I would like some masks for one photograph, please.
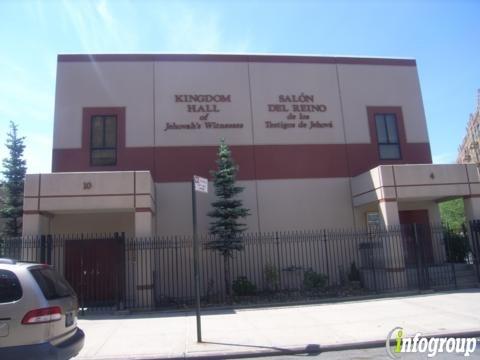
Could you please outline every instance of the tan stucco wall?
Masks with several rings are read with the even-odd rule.
[[[63,63],[58,61],[57,68],[57,74],[53,148],[81,148],[82,120],[82,107],[126,107],[126,146],[150,146],[154,145],[153,120],[153,62],[141,62],[104,62],[100,63],[86,62],[77,63],[73,62]]]
[[[238,181],[239,185],[244,187],[244,192],[240,195],[245,207],[249,209],[251,214],[245,221],[249,232],[259,232],[298,230],[308,230],[344,227],[350,228],[354,226],[348,180],[343,178],[329,179],[273,180],[256,181]],[[157,233],[161,235],[188,235],[192,233],[191,192],[191,183],[162,183],[156,185],[157,206],[156,211]],[[211,220],[206,214],[211,208],[210,204],[215,198],[213,184],[209,182],[209,195],[197,194],[198,229],[201,234],[207,232]],[[258,193],[258,207],[256,197]]]
[[[126,236],[134,236],[134,212],[128,213],[119,212],[117,213],[75,214],[55,214],[50,221],[50,234],[78,234],[82,233],[87,234],[96,234],[100,235],[107,234],[112,234],[115,232],[125,232]]]
[[[353,213],[349,188],[348,179],[342,178],[335,178],[331,179],[310,179],[258,181],[258,187],[259,207],[262,231],[308,230],[340,227],[347,228],[353,227]]]
[[[34,174],[28,174],[25,181],[24,206],[25,211],[34,211],[49,212],[115,210],[132,210],[136,208],[145,208],[154,209],[154,188],[151,176],[148,171],[124,171],[122,172],[101,172]]]
[[[160,146],[203,145],[216,145],[222,136],[229,144],[244,145],[253,143],[249,88],[248,67],[247,63],[198,62],[155,62],[155,115],[156,123],[155,128],[156,144]],[[205,104],[215,104],[220,112],[209,112],[208,121],[212,121],[228,123],[241,123],[245,126],[241,129],[164,130],[167,123],[180,123],[203,122],[198,119],[205,112],[187,112],[187,105],[200,105],[204,103],[195,103],[175,102],[175,95],[230,95],[231,102],[209,103]]]
[[[346,127],[346,137],[348,143],[366,143],[370,141],[370,137],[367,122],[366,106],[402,106],[407,142],[428,142],[428,136],[417,70],[415,67],[399,66],[354,65],[339,64],[338,73]]]
[[[156,194],[157,198],[156,219],[157,233],[160,235],[191,235],[193,230],[192,211],[192,202],[191,183],[187,182],[178,182],[174,183],[166,183],[156,184]],[[255,232],[259,231],[257,208],[255,194],[255,182],[251,181],[239,181],[238,185],[245,188],[240,197],[243,201],[244,207],[250,209],[251,216],[248,217],[245,222],[248,228],[248,231]],[[215,200],[214,190],[212,182],[209,182],[209,194],[197,193],[197,211],[198,229],[199,233],[207,233],[211,219],[206,215],[211,209],[210,203]]]
[[[351,184],[354,206],[361,206],[382,199],[396,199],[400,201],[441,200],[456,197],[480,195],[480,187],[477,170],[474,165],[452,164],[439,165],[427,164],[414,164],[412,165],[382,165],[369,171],[352,178]]]
[[[255,144],[297,144],[344,143],[343,127],[341,115],[341,110],[336,71],[336,65],[330,64],[283,64],[251,63],[250,68]],[[333,121],[333,128],[314,129],[310,130],[297,128],[286,130],[266,128],[265,121],[278,122],[294,122],[298,124],[298,120],[285,120],[288,113],[278,112],[269,112],[266,104],[282,104],[279,100],[279,95],[294,95],[298,96],[302,94],[314,96],[313,104],[323,104],[327,106],[327,112],[304,112],[311,117],[305,122],[310,125],[310,121],[318,121],[324,123]],[[293,104],[285,103],[291,109]]]
[[[366,106],[398,106],[402,108],[408,142],[428,142],[428,137],[416,66],[279,63],[167,61],[139,61],[75,62],[58,62],[53,148],[81,148],[82,116],[82,107],[126,107],[126,147],[153,146],[170,146],[217,145],[219,138],[224,137],[230,145],[262,144],[370,143],[370,137],[366,110]],[[231,123],[241,123],[245,126],[240,129],[164,130],[167,122],[186,123],[199,122],[200,113],[187,112],[187,103],[174,102],[177,94],[230,95],[231,101],[216,104],[219,111],[210,113],[209,120]],[[288,129],[266,128],[265,122],[299,122],[297,112],[297,120],[286,120],[288,112],[268,112],[268,104],[280,104],[279,95],[299,96],[303,94],[314,96],[313,104],[326,104],[327,112],[305,112],[311,120],[323,123],[332,122],[333,126],[317,129]],[[284,103],[291,108],[292,103]]]

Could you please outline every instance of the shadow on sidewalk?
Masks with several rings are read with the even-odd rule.
[[[319,344],[309,344],[304,347],[300,347],[295,349],[289,348],[285,348],[270,346],[253,345],[222,342],[203,341],[202,344],[221,345],[230,346],[243,347],[251,349],[261,349],[266,350],[267,353],[283,354],[287,355],[302,354],[318,354],[321,352],[321,348]],[[262,356],[265,355],[265,352],[259,352]]]
[[[183,309],[181,310],[173,310],[167,311],[163,310],[144,312],[133,312],[123,311],[106,313],[101,311],[97,313],[88,313],[79,316],[79,319],[84,320],[111,320],[134,319],[162,318],[185,317],[195,316],[195,309]],[[236,313],[236,310],[232,308],[226,308],[222,309],[202,309],[202,317],[221,315],[232,315]]]

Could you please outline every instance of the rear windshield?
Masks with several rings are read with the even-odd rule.
[[[18,300],[22,297],[22,290],[21,286],[17,277],[12,271],[0,269],[0,303],[4,303],[11,302]]]
[[[35,279],[39,286],[42,292],[47,300],[51,300],[70,296],[75,294],[73,290],[65,279],[54,270],[48,267],[43,268],[36,268],[29,270]]]

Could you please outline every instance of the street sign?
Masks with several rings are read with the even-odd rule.
[[[194,183],[195,191],[204,193],[208,193],[208,179],[204,178],[194,175]]]

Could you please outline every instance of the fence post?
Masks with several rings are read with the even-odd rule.
[[[479,221],[477,220],[471,220],[469,223],[470,227],[470,231],[472,238],[471,240],[473,256],[474,268],[475,268],[478,280],[480,283],[480,270],[479,266],[480,260],[480,251],[478,241],[478,233]]]
[[[416,256],[417,274],[418,288],[420,292],[424,287],[424,280],[423,273],[421,273],[422,268],[421,270],[422,265],[421,258],[419,242],[417,225],[415,222],[413,225],[412,223],[413,229],[414,240],[416,252],[415,250]]]
[[[446,227],[446,234],[445,238],[447,255],[447,262],[450,262],[450,264],[453,276],[454,282],[454,286],[456,290],[458,288],[456,274],[455,266],[454,261],[449,261],[450,249],[450,239],[451,231],[447,222]]]
[[[40,240],[40,263],[44,264],[45,262],[46,264],[46,237],[45,235],[41,235]]]
[[[375,232],[373,237],[371,233],[369,233],[371,254],[372,266],[372,272],[374,284],[374,289],[375,293],[378,293],[378,289],[376,277],[375,257],[375,251],[374,253],[375,245],[374,241],[378,236],[379,231],[380,230],[376,229],[374,230]],[[384,230],[387,231],[389,230]]]
[[[330,286],[330,280],[331,280],[330,276],[329,265],[329,261],[327,243],[327,233],[325,228],[323,231],[323,238],[325,250],[326,266],[328,283]]]
[[[52,235],[47,235],[46,242],[46,260],[47,264],[52,265]],[[58,270],[58,267],[57,268]]]
[[[282,278],[281,265],[280,248],[278,231],[276,231],[275,234],[277,258],[277,262],[279,275],[279,279],[278,284],[279,282],[279,288],[282,289]]]

